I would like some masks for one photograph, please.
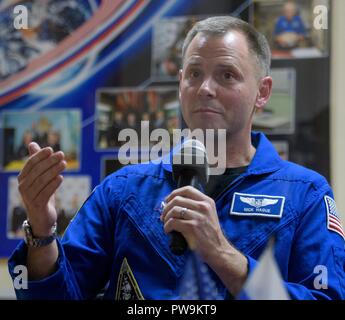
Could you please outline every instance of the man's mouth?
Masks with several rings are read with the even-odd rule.
[[[194,113],[207,113],[220,114],[222,113],[218,110],[214,108],[206,107],[201,107],[194,110],[193,114]]]

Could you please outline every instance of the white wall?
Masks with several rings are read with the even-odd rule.
[[[331,31],[332,35],[331,62],[331,103],[330,101],[331,122],[330,126],[331,130],[331,176],[332,185],[335,195],[335,199],[337,203],[337,207],[341,217],[344,228],[345,222],[345,141],[345,38],[344,34],[345,26],[345,0],[332,0],[332,11],[330,15],[332,19],[332,27]]]

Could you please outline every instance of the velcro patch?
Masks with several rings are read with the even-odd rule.
[[[339,217],[337,211],[335,200],[328,196],[325,196],[324,199],[326,204],[327,216],[327,227],[328,229],[337,233],[345,239],[345,234]]]
[[[118,300],[144,300],[144,298],[141,292],[137,282],[131,269],[126,258],[124,258],[121,267],[118,279],[116,294],[115,299]]]
[[[271,196],[267,195],[247,194],[234,192],[231,208],[230,211],[230,215],[249,216],[255,216],[275,218],[281,218],[283,212],[285,197],[281,196]]]

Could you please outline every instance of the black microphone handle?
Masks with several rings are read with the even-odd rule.
[[[175,231],[173,231],[169,234],[171,235],[170,247],[170,251],[171,249],[172,253],[179,256],[184,254],[188,246],[187,242],[183,235],[179,232]]]
[[[170,250],[176,255],[183,255],[186,250],[188,246],[188,245],[186,240],[181,233],[176,231],[172,231],[171,234]],[[177,183],[178,188],[188,185],[192,186],[196,188],[200,188],[199,187],[197,176],[185,174],[186,175],[180,175],[178,179],[178,185]]]

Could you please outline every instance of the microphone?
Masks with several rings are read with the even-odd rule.
[[[174,153],[172,166],[173,178],[176,183],[177,181],[177,188],[189,185],[194,187],[200,190],[200,186],[204,185],[208,182],[209,172],[208,161],[205,146],[199,141],[195,139],[188,139],[183,143],[178,151]],[[187,250],[187,243],[182,234],[176,231],[171,231],[170,248],[175,255],[181,255]]]

